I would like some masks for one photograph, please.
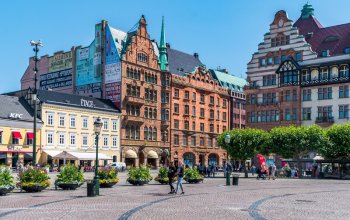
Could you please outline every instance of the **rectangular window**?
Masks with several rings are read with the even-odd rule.
[[[212,96],[210,96],[210,104],[213,105],[214,105],[214,97]]]
[[[204,138],[202,137],[200,137],[200,146],[204,146]]]
[[[65,143],[65,134],[61,133],[59,135],[59,145],[64,145]]]
[[[266,64],[266,60],[263,58],[260,59],[260,64],[261,66],[265,66]]]
[[[112,146],[113,148],[117,148],[118,146],[118,137],[112,137]]]
[[[285,119],[286,121],[290,121],[291,117],[290,119],[290,109],[285,109]]]
[[[213,147],[213,138],[208,138],[208,147]]]
[[[196,101],[196,94],[197,93],[193,92],[192,97],[192,101]]]
[[[225,99],[223,99],[223,107],[226,108],[227,102],[227,100]]]
[[[220,129],[218,128],[220,128],[218,124],[217,127],[217,133],[220,133]]]
[[[112,129],[113,131],[117,131],[117,126],[118,128],[117,124],[118,126],[118,121],[117,120],[113,120],[112,123]]]
[[[339,108],[339,119],[349,118],[349,105],[340,105]]]
[[[189,106],[187,105],[185,105],[185,109],[184,113],[185,115],[189,115]]]
[[[187,146],[188,145],[187,136],[184,135],[182,140],[182,144],[183,146]]]
[[[318,107],[318,118],[321,119],[328,118],[332,117],[332,106],[324,106],[322,107]]]
[[[174,145],[179,145],[179,135],[174,135]]]
[[[223,112],[223,121],[226,121],[226,112]]]
[[[82,122],[83,122],[82,125],[83,128],[88,128],[88,118],[87,117],[83,117]]]
[[[104,147],[108,147],[108,136],[104,136],[103,139],[103,145]]]
[[[217,97],[217,104],[215,105],[220,106],[220,99],[221,98]]]
[[[210,132],[213,133],[214,133],[214,125],[212,124],[210,124]]]
[[[0,131],[0,144],[2,144],[2,131]]]
[[[298,51],[298,53],[296,53],[296,61],[301,61],[301,55]]]
[[[203,132],[204,132],[204,123],[200,123],[200,131]]]
[[[204,108],[201,108],[200,111],[200,117],[204,118]]]
[[[108,119],[104,119],[103,122],[103,128],[104,130],[108,130]]]
[[[196,107],[194,106],[192,106],[192,116],[196,116]]]
[[[221,111],[217,110],[217,118],[215,119],[220,120],[220,112]]]
[[[293,90],[293,101],[296,101],[297,99],[297,91],[295,90]]]
[[[304,90],[303,91],[303,101],[311,101],[311,89],[306,89]]]
[[[339,86],[339,98],[349,98],[349,86]]]
[[[76,126],[76,120],[75,116],[71,116],[70,119],[70,127],[75,128]]]
[[[177,113],[178,115],[179,111],[179,104],[175,103],[174,106],[174,113]]]
[[[185,91],[185,99],[187,99],[188,101],[189,97],[189,91]]]
[[[53,125],[54,121],[53,116],[55,116],[51,113],[47,115],[47,124],[49,125]]]
[[[274,64],[279,64],[279,56],[274,56]]]
[[[76,144],[76,134],[70,134],[70,144],[71,146],[75,146]]]
[[[82,138],[83,136],[82,145],[83,146],[87,146],[88,144],[88,139],[87,135],[83,135]]]
[[[196,146],[196,137],[195,136],[191,136],[191,146]]]
[[[59,118],[59,126],[61,127],[65,126],[65,116],[60,115]]]
[[[189,121],[184,121],[184,128],[185,130],[189,130]]]
[[[174,127],[175,129],[179,129],[179,120],[176,120],[175,118],[174,123]]]
[[[174,92],[174,97],[178,98],[179,96],[179,89],[175,89]]]
[[[311,108],[303,108],[303,120],[311,120]]]
[[[286,60],[286,56],[284,54],[283,56],[282,54],[281,59],[282,62]]]
[[[53,133],[51,132],[49,133],[47,133],[47,143],[48,145],[52,145],[53,143]]]
[[[272,63],[272,57],[268,57],[267,62],[268,65],[271,65]]]
[[[202,93],[200,96],[200,101],[201,103],[205,103],[205,97]]]
[[[192,130],[195,131],[196,129],[196,125],[194,121],[192,123]]]
[[[287,90],[285,94],[285,101],[287,102],[291,100],[290,94],[290,90]]]
[[[293,108],[292,111],[292,120],[295,121],[297,120],[297,113],[296,108]]]

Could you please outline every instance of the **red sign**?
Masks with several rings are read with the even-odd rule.
[[[105,98],[111,100],[118,108],[122,107],[120,106],[121,100],[121,83],[119,82],[115,82],[117,83],[111,83],[105,84]]]

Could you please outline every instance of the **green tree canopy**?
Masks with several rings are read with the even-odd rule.
[[[334,125],[328,129],[326,131],[327,135],[329,138],[329,144],[323,145],[320,150],[321,154],[326,158],[329,159],[349,159],[350,157],[350,124],[345,124],[343,125]]]

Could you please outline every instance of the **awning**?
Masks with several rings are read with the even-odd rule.
[[[152,150],[148,152],[147,158],[153,159],[157,159],[158,158],[158,154],[154,151],[152,151]]]
[[[130,158],[134,159],[138,157],[137,156],[136,152],[132,150],[128,150],[127,152],[126,150],[125,157],[126,158]]]
[[[49,156],[54,157],[62,152],[63,151],[53,150],[44,150],[43,152],[47,154]]]
[[[33,132],[27,132],[27,138],[30,139],[34,139],[34,135]]]
[[[96,154],[92,152],[91,153],[83,152],[78,152],[64,151],[62,152],[52,158],[58,159],[75,160],[95,160],[96,158]],[[104,154],[99,153],[98,155],[98,159],[101,160],[112,160],[112,158]]]
[[[24,159],[31,160],[29,159],[33,159],[33,153],[25,153],[24,155]]]
[[[22,139],[21,133],[17,131],[12,131],[12,135],[14,139]]]
[[[324,158],[322,156],[318,155],[313,158],[315,160],[324,160]]]

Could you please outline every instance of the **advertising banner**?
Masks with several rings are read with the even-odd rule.
[[[79,56],[80,60],[88,59],[89,57],[89,49],[88,47],[86,48],[81,48],[79,51]]]
[[[61,88],[65,87],[72,86],[72,68],[64,70],[49,73],[45,74],[41,74],[39,80],[40,89],[44,89],[45,90],[50,89]]]
[[[95,45],[93,41],[88,48],[88,50],[85,48],[79,48],[77,49],[76,58],[76,85],[79,86],[96,83],[101,83],[101,74],[100,70],[100,65],[96,66],[95,64],[94,66],[95,50]],[[80,55],[83,55],[83,57],[86,57],[86,51],[89,51],[89,55],[87,59],[83,59]],[[81,52],[82,49],[85,52]]]
[[[49,58],[49,73],[61,70],[66,69],[72,68],[72,51],[64,53],[64,52],[54,54],[54,56],[50,57]]]
[[[119,62],[117,63],[107,64],[105,67],[105,83],[112,83],[120,81],[121,75],[121,63]]]
[[[106,99],[108,99],[112,101],[113,102],[117,102],[119,103],[121,98],[120,97],[121,90],[121,86],[120,82],[115,82],[117,83],[113,83],[105,84],[105,89]]]

